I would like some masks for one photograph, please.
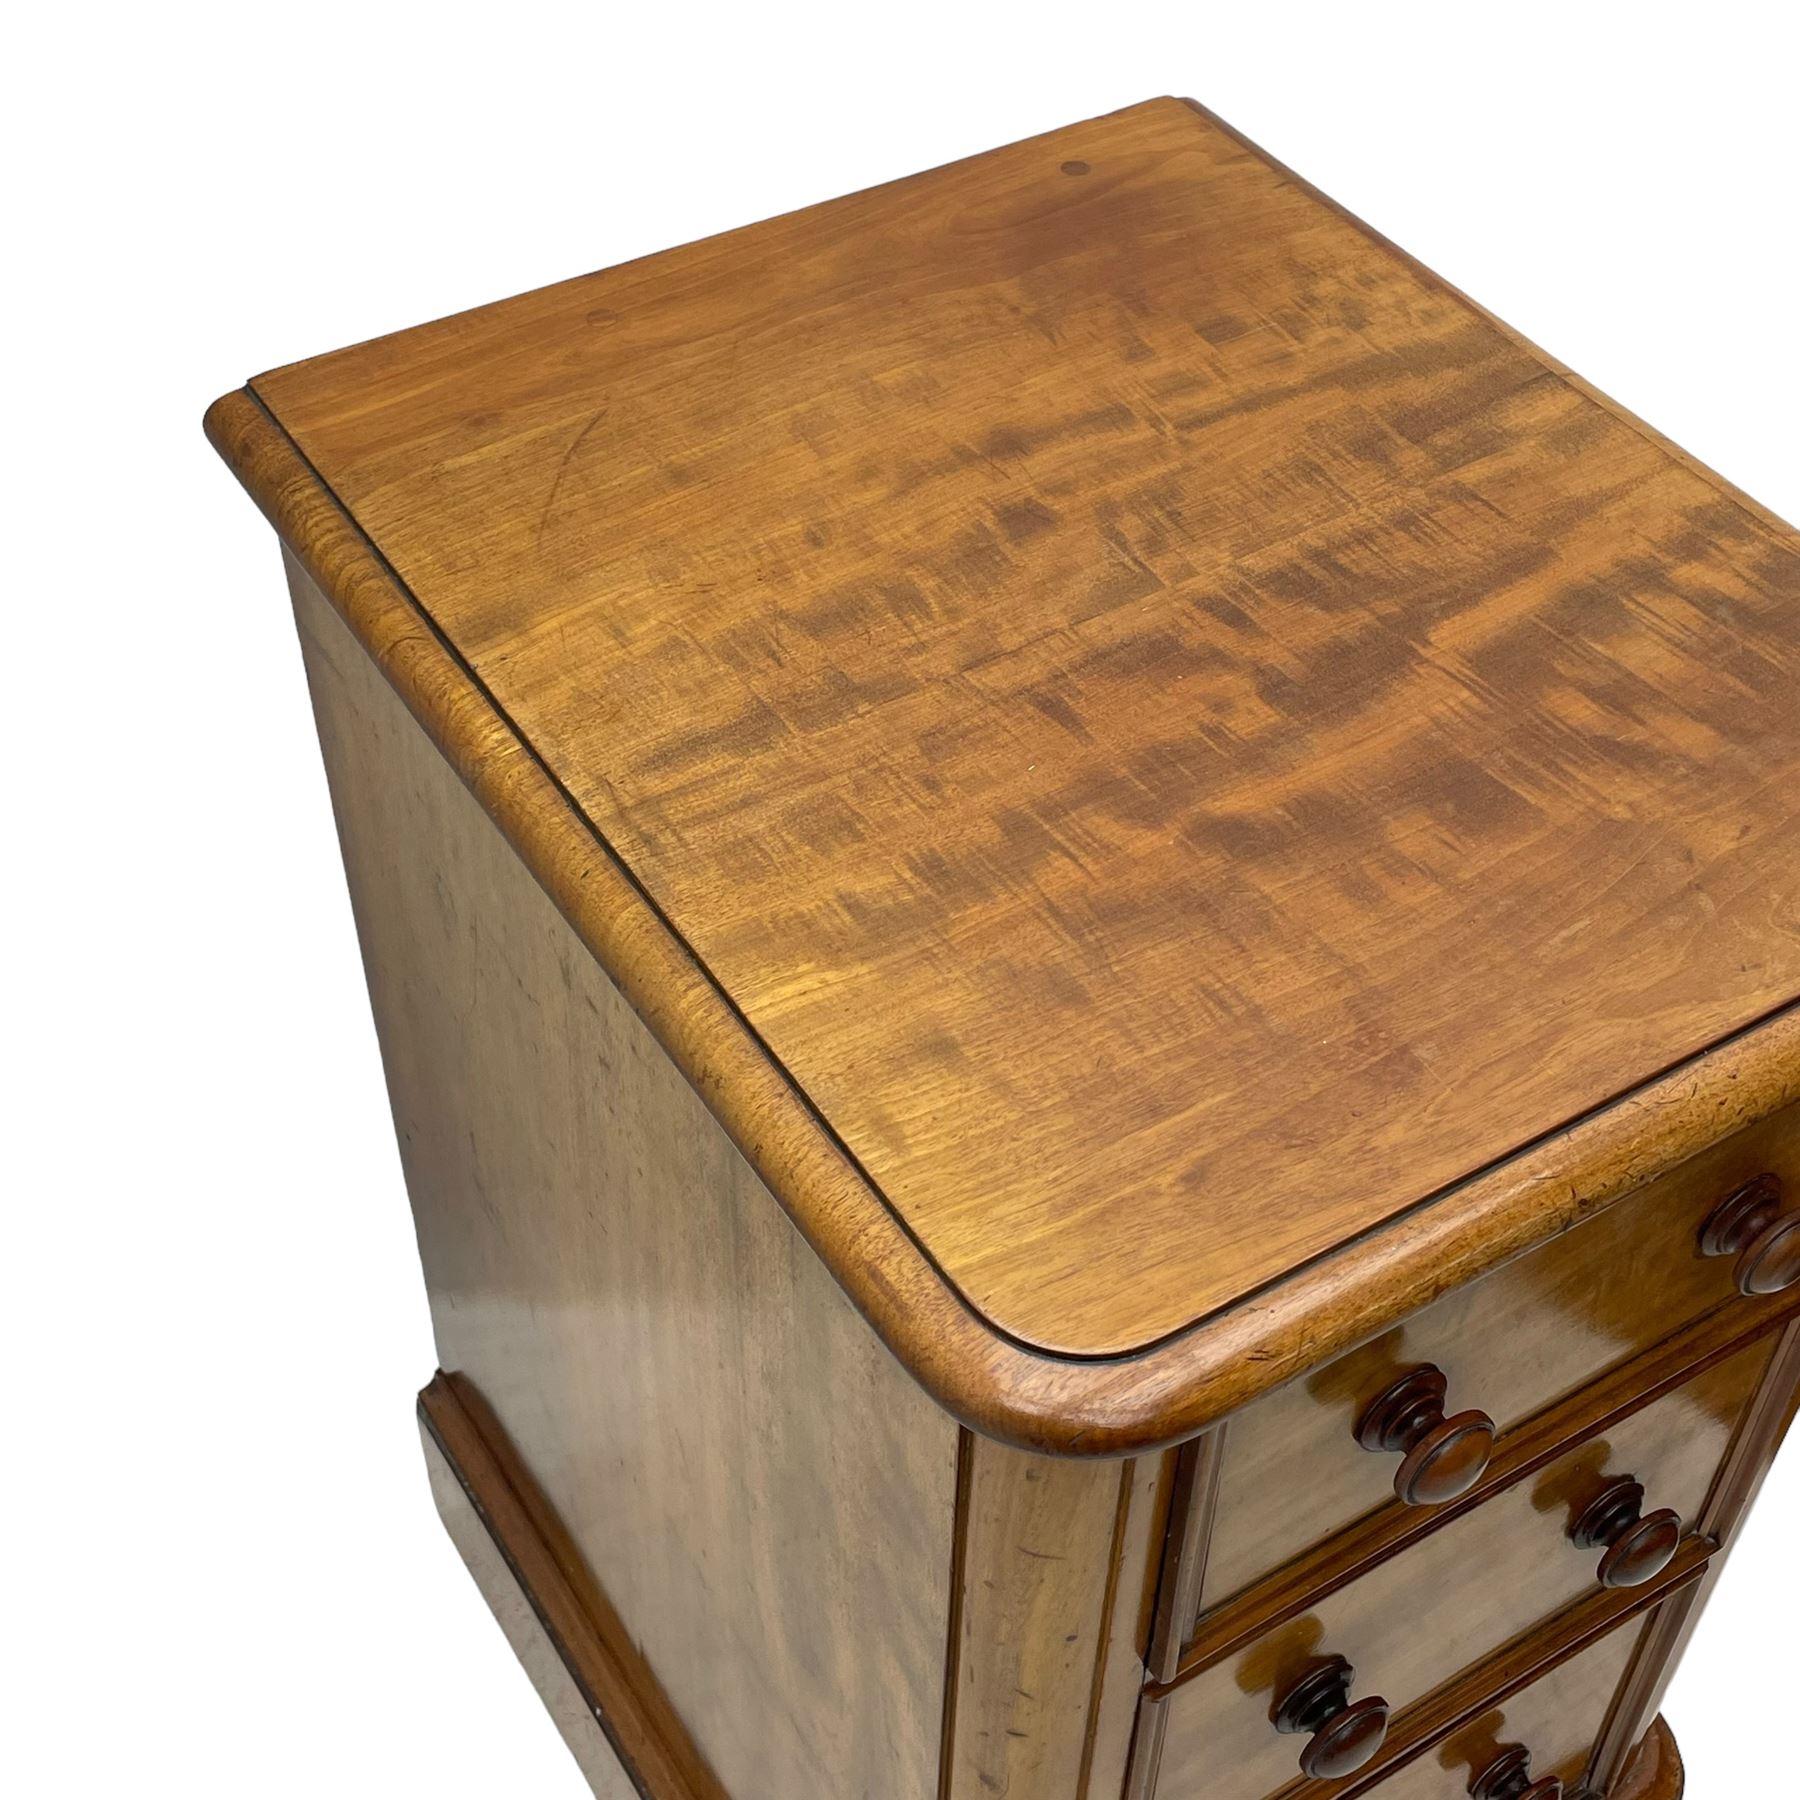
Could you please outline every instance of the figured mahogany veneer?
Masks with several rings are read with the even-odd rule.
[[[1178,1439],[1796,1093],[1792,1020],[1764,1028],[1800,991],[1788,848],[1800,816],[1800,547],[1792,534],[1193,107],[1170,100],[264,375],[214,412],[214,438],[878,1330],[965,1420],[1039,1448],[1128,1451]]]
[[[598,1795],[656,1800],[1425,1800],[1674,1800],[1659,1697],[1800,1392],[1800,538],[1192,103],[1159,100],[884,187],[275,371],[214,404],[206,428],[282,537],[444,1373],[420,1400],[432,1488],[449,1529]]]

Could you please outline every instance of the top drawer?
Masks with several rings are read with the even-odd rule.
[[[1457,1290],[1371,1343],[1247,1408],[1226,1425],[1217,1507],[1198,1601],[1201,1614],[1384,1505],[1399,1508],[1400,1453],[1363,1449],[1357,1433],[1376,1399],[1411,1372],[1430,1365],[1446,1377],[1445,1414],[1484,1413],[1501,1433],[1716,1307],[1767,1308],[1782,1302],[1738,1292],[1739,1256],[1702,1254],[1702,1232],[1723,1199],[1763,1176],[1780,1183],[1779,1205],[1797,1228],[1771,1248],[1766,1274],[1800,1275],[1800,1110],[1790,1108],[1704,1152],[1598,1215],[1477,1282]],[[1439,1431],[1435,1467],[1406,1458],[1416,1508],[1478,1470],[1486,1444],[1478,1426],[1459,1442],[1454,1431]],[[1431,1385],[1412,1385],[1413,1428],[1431,1417]],[[1402,1427],[1409,1409],[1403,1402],[1391,1410]]]

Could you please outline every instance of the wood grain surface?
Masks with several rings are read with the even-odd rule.
[[[1719,1096],[1754,1116],[1793,1088],[1788,1029],[1757,1035],[1745,1069],[1683,1066],[1649,1110],[1533,1144],[1781,1006],[1800,986],[1792,871],[1796,553],[1791,534],[1190,106],[1158,102],[910,181],[279,372],[214,411],[213,436],[572,917],[868,1315],[947,1404],[1019,1440],[1093,1450],[1167,1441],[1629,1187],[1653,1138],[1683,1153],[1704,1144]],[[1031,1350],[1144,1357],[1127,1376],[1014,1355]],[[659,1004],[647,965],[687,957],[691,973]],[[952,1329],[937,1288],[970,1305],[977,1330]],[[1210,1329],[1158,1359],[1163,1338],[1204,1316]]]
[[[1078,1354],[1120,1351],[1177,1328],[1790,998],[1799,988],[1800,552],[1190,109],[1167,102],[259,378],[256,390],[943,1267],[985,1315],[1027,1341]]]
[[[587,1615],[659,1684],[713,1782],[696,1793],[920,1800],[937,1782],[949,1620],[958,1431],[878,1342],[304,574],[294,571],[294,597],[427,1283],[439,1361],[488,1442],[521,1470],[520,1489]],[[1091,1470],[1118,1494],[1115,1466],[1066,1464]]]

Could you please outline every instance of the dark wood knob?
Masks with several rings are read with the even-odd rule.
[[[1629,1476],[1610,1481],[1582,1512],[1568,1531],[1570,1539],[1582,1548],[1606,1547],[1597,1572],[1602,1587],[1623,1588],[1644,1584],[1667,1567],[1680,1545],[1684,1528],[1680,1516],[1669,1508],[1643,1514],[1643,1485]]]
[[[1402,1460],[1394,1478],[1394,1492],[1405,1505],[1436,1506],[1461,1495],[1474,1486],[1488,1466],[1496,1434],[1495,1422],[1481,1411],[1467,1411],[1446,1417],[1447,1378],[1434,1365],[1422,1365],[1395,1380],[1366,1407],[1356,1425],[1356,1440],[1369,1451],[1402,1453]]]
[[[1784,1189],[1780,1177],[1766,1172],[1741,1185],[1718,1204],[1703,1226],[1699,1242],[1701,1253],[1709,1257],[1736,1257],[1735,1280],[1740,1293],[1751,1297],[1780,1293],[1800,1281],[1800,1208],[1784,1210]]]
[[[1390,1708],[1385,1700],[1374,1696],[1353,1703],[1349,1697],[1355,1671],[1343,1656],[1331,1656],[1313,1665],[1278,1701],[1270,1716],[1277,1732],[1308,1736],[1299,1756],[1299,1768],[1308,1779],[1336,1780],[1364,1767],[1383,1746]]]
[[[1563,1800],[1563,1785],[1559,1777],[1551,1776],[1533,1782],[1530,1775],[1530,1753],[1524,1745],[1513,1745],[1503,1748],[1489,1764],[1474,1776],[1467,1789],[1472,1800]]]

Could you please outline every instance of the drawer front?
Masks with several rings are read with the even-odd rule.
[[[1356,1431],[1376,1397],[1412,1369],[1431,1364],[1446,1376],[1445,1413],[1480,1410],[1502,1434],[1540,1410],[1717,1307],[1775,1309],[1780,1298],[1746,1298],[1737,1291],[1733,1258],[1701,1255],[1700,1231],[1721,1198],[1763,1173],[1782,1180],[1786,1207],[1800,1212],[1800,1113],[1790,1108],[1706,1152],[1512,1264],[1446,1297],[1393,1331],[1250,1407],[1227,1425],[1218,1505],[1198,1601],[1202,1614],[1379,1508],[1425,1513],[1428,1507],[1402,1505],[1395,1492],[1400,1454],[1362,1448]]]
[[[1270,1721],[1282,1698],[1327,1657],[1343,1657],[1354,1669],[1352,1700],[1381,1696],[1395,1715],[1575,1602],[1600,1593],[1598,1571],[1603,1551],[1570,1541],[1573,1523],[1621,1480],[1634,1476],[1643,1486],[1642,1515],[1671,1508],[1684,1522],[1698,1518],[1731,1439],[1770,1361],[1774,1340],[1766,1335],[1557,1456],[1314,1603],[1310,1612],[1285,1620],[1198,1670],[1169,1692],[1158,1795],[1207,1792],[1231,1800],[1259,1800],[1298,1779],[1303,1736],[1278,1734]]]
[[[1450,1733],[1363,1791],[1366,1800],[1458,1800],[1504,1757],[1514,1767],[1523,1750],[1532,1782],[1556,1775],[1572,1792],[1583,1780],[1612,1704],[1619,1691],[1633,1653],[1649,1621],[1634,1618]]]

